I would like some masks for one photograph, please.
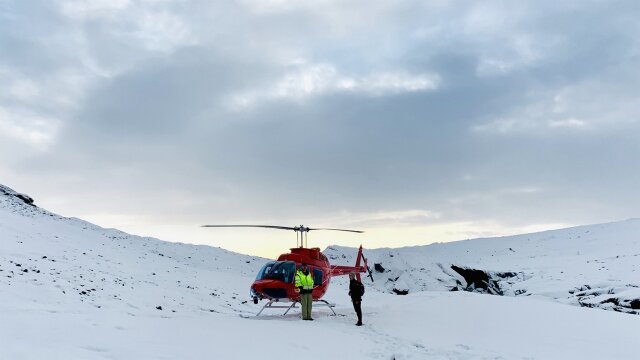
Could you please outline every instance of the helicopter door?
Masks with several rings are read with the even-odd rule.
[[[315,268],[313,270],[313,276],[314,284],[317,285],[321,285],[323,282],[323,271],[319,269]]]
[[[281,271],[283,275],[283,281],[287,283],[293,283],[296,271],[296,267],[294,262],[290,262],[288,261],[281,264]]]

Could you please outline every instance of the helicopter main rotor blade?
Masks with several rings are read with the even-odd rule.
[[[268,228],[279,229],[288,230],[292,230],[296,231],[299,229],[292,227],[279,226],[269,225],[203,225],[200,227],[247,227]]]
[[[365,231],[351,230],[346,229],[326,228],[310,228],[302,226],[290,227],[285,226],[265,225],[203,225],[200,227],[245,227],[266,228],[288,230],[292,230],[298,232],[306,232],[314,230],[323,230],[338,231],[358,233],[362,233]]]
[[[325,230],[338,231],[349,232],[360,233],[364,233],[364,231],[352,230],[343,229],[327,228],[310,228],[308,229],[309,231],[314,230]]]

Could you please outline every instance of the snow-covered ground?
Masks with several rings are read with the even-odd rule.
[[[171,243],[129,235],[117,230],[104,229],[80,220],[61,217],[29,204],[31,199],[0,185],[0,359],[205,359],[260,358],[357,359],[637,359],[639,316],[576,306],[581,292],[583,300],[600,304],[601,295],[585,294],[595,289],[611,290],[622,308],[639,298],[638,290],[638,220],[505,238],[475,240],[412,248],[367,250],[371,265],[378,263],[374,284],[365,279],[368,288],[363,304],[365,326],[357,328],[343,278],[335,278],[325,298],[335,302],[338,316],[331,316],[327,309],[314,310],[315,322],[299,321],[297,311],[283,317],[273,310],[266,316],[254,317],[259,307],[249,301],[248,289],[264,259],[232,253],[219,248]],[[450,292],[451,288],[467,289],[467,283],[450,265],[485,271],[491,281],[499,273],[515,273],[488,286],[510,296],[493,296],[464,291]],[[352,264],[356,249],[332,247],[325,252],[340,264]],[[394,288],[409,295],[395,295]]]

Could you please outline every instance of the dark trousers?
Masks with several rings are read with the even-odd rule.
[[[361,300],[356,299],[352,299],[353,306],[358,318],[358,323],[362,323],[362,317],[361,304]]]

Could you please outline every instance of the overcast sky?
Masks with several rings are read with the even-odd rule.
[[[364,235],[321,233],[310,235],[310,245],[397,246],[505,234],[640,217],[640,3],[636,1],[380,1],[274,0],[204,1],[132,0],[52,1],[0,0],[0,183],[34,196],[37,204],[62,215],[80,217],[100,225],[174,241],[212,244],[243,252],[272,256],[295,243],[294,235],[267,230],[222,230],[197,228],[204,223],[234,224],[245,223],[342,227],[366,230]]]

